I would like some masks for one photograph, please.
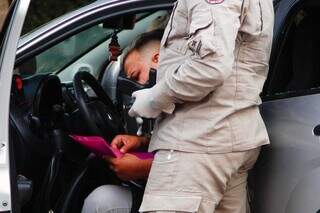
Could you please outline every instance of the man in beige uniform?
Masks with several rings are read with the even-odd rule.
[[[160,58],[157,83],[153,88],[139,91],[133,94],[136,100],[129,114],[133,116],[137,116],[153,118],[158,117],[149,147],[150,151],[157,151],[152,166],[140,211],[145,212],[161,211],[170,212],[230,212],[234,213],[246,211],[246,184],[248,171],[254,164],[259,154],[260,146],[269,143],[268,137],[264,123],[259,112],[258,106],[261,102],[259,95],[267,75],[272,39],[274,14],[272,0],[177,0],[161,43]]]

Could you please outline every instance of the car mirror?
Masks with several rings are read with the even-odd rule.
[[[134,14],[130,15],[127,15],[119,17],[116,17],[108,19],[103,23],[103,27],[109,29],[116,29],[127,30],[131,30],[134,28],[136,19],[136,15]]]

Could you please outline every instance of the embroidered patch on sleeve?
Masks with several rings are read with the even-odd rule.
[[[207,3],[212,4],[219,4],[224,2],[224,0],[206,0]]]
[[[202,47],[202,41],[200,40],[194,40],[190,42],[189,41],[189,45],[188,43],[189,48],[193,53],[193,55],[196,55],[202,57],[201,51]]]

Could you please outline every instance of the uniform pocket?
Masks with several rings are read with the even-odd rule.
[[[197,11],[197,14],[196,12],[197,17],[191,20],[190,26],[189,29],[189,38],[196,35],[198,31],[199,31],[208,27],[213,23],[213,19],[212,14],[210,9],[204,9],[200,11]]]
[[[216,47],[214,39],[215,33],[214,25],[214,21],[211,10],[209,9],[204,9],[200,11],[197,11],[196,16],[197,14],[197,18],[192,19],[190,24],[188,38],[188,43],[187,41],[188,48],[192,53],[192,57],[198,58],[202,59],[203,58],[211,53],[213,53],[216,51]]]
[[[178,166],[177,164],[178,160],[177,152],[166,150],[161,150],[156,153],[156,154],[152,164],[151,170],[149,175],[148,180],[146,187],[146,190],[157,191],[163,191],[167,190],[174,189],[173,181],[176,174],[177,174],[177,170]]]

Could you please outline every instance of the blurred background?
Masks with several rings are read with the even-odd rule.
[[[0,0],[0,30],[2,27],[3,22],[8,10],[9,6],[11,2],[11,0]]]

